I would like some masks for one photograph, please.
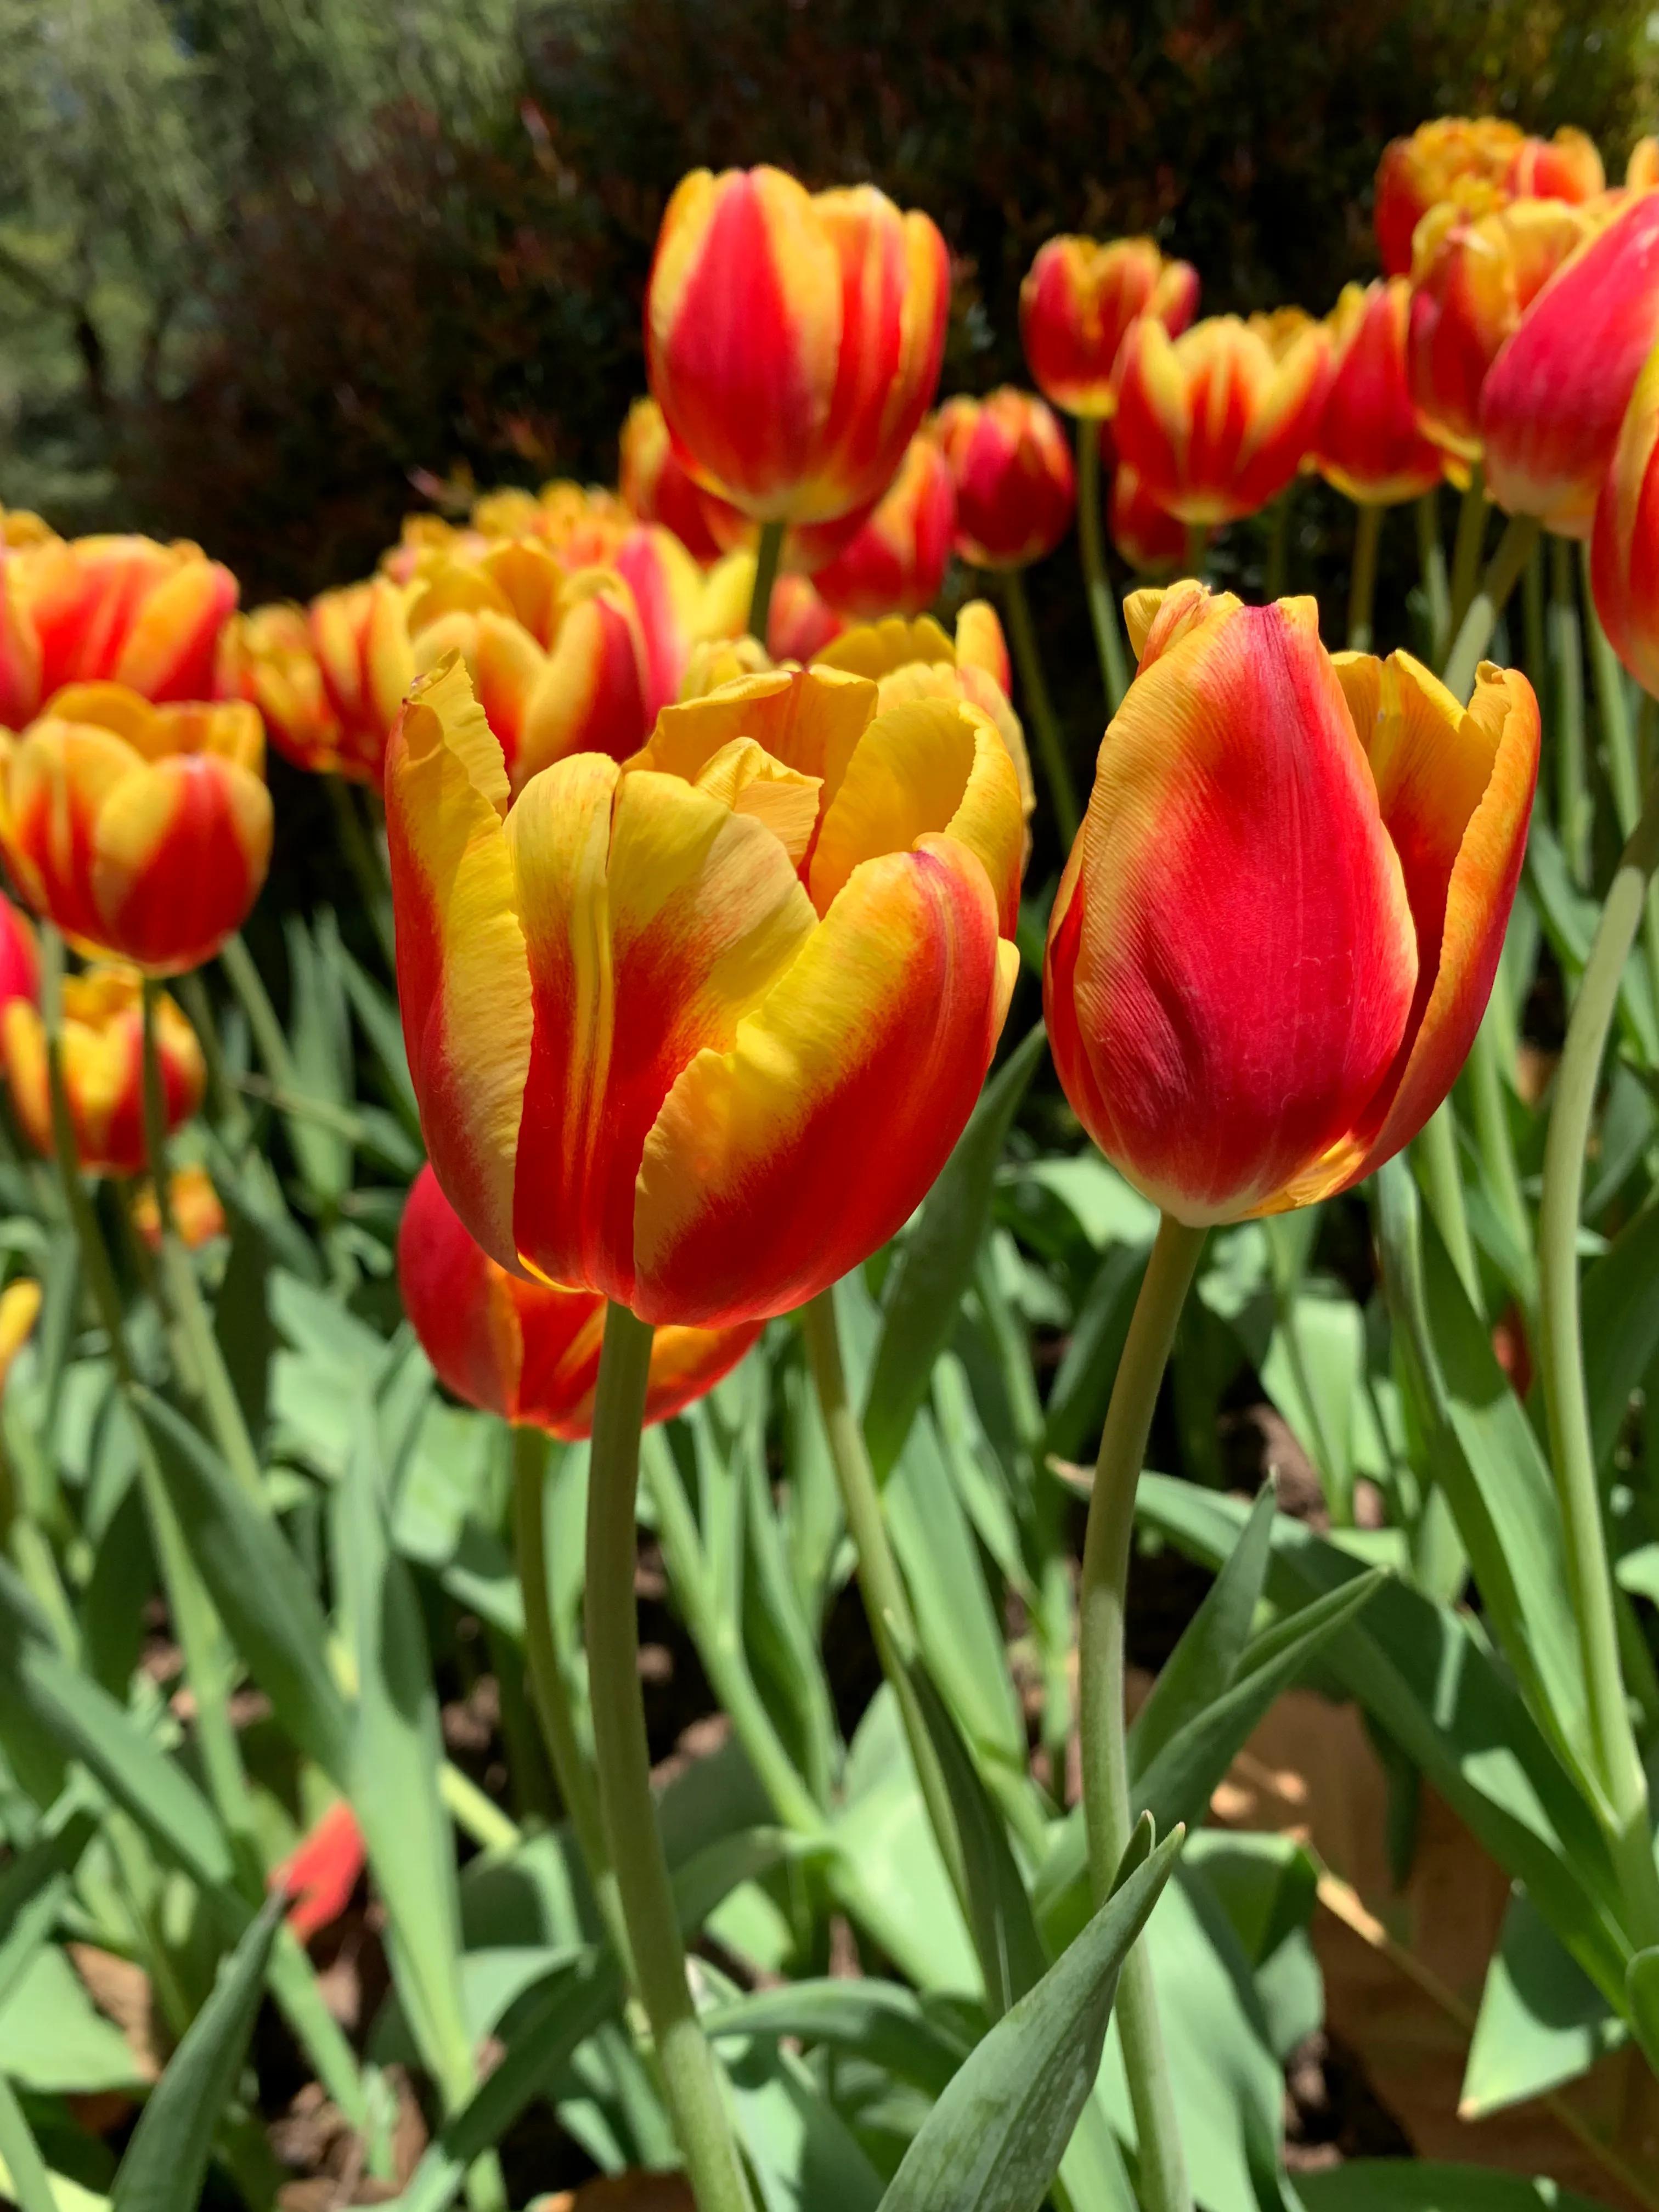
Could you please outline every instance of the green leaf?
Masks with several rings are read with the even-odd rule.
[[[269,1696],[279,1722],[299,1747],[343,1790],[349,1783],[349,1717],[327,1661],[329,1626],[314,1591],[276,1522],[248,1497],[208,1441],[166,1402],[140,1386],[133,1393],[134,1404],[154,1442],[160,1467],[189,1547],[216,1607],[254,1681]]]
[[[283,1911],[283,1899],[275,1897],[251,1923],[216,1978],[214,1990],[184,2037],[147,2103],[118,2170],[112,2196],[112,2212],[194,2212],[205,2181],[215,2132],[238,2080],[262,1996],[264,1972]]]
[[[1247,1644],[1262,1594],[1272,1547],[1277,1491],[1270,1480],[1258,1497],[1237,1541],[1157,1679],[1129,1731],[1131,1771],[1146,1768],[1176,1734],[1228,1688]]]
[[[1583,1287],[1583,1334],[1586,1382],[1597,1467],[1607,1468],[1632,1398],[1659,1351],[1659,1202],[1651,1202],[1621,1231],[1606,1253],[1586,1272]]]
[[[64,2212],[53,2177],[49,2172],[21,2106],[9,2081],[0,2073],[0,2187],[16,2201],[18,2212]]]
[[[1077,1314],[1046,1408],[1046,1447],[1050,1455],[1072,1458],[1103,1423],[1110,1390],[1145,1269],[1149,1244],[1119,1243],[1107,1249]]]
[[[1297,2186],[1308,2212],[1604,2212],[1603,2207],[1554,2183],[1467,2165],[1389,2160],[1346,2161],[1328,2170],[1297,2175]]]
[[[882,1328],[864,1409],[865,1433],[878,1481],[894,1466],[927,1388],[933,1362],[948,1342],[988,1218],[994,1182],[1006,1134],[1045,1046],[1045,1034],[1040,1023],[1022,1041],[988,1083],[895,1260],[884,1297]]]
[[[0,1876],[0,2009],[9,2001],[38,1950],[52,1933],[70,1887],[70,1878],[97,1826],[93,1815],[68,1793],[34,1841],[12,1860]]]
[[[1628,2010],[1640,2045],[1651,2069],[1659,2055],[1659,1948],[1650,1948],[1638,1952],[1632,1959],[1627,1970],[1626,1986]]]
[[[937,2098],[974,2046],[956,2008],[899,1984],[877,1980],[801,1980],[735,1998],[705,2013],[702,2026],[713,2039],[729,2036],[792,2038],[808,2047],[823,2045],[860,2057]]]
[[[138,2090],[143,2082],[132,2052],[121,2032],[97,2009],[63,1948],[48,1943],[37,1948],[0,2011],[0,2073],[27,2092],[41,2095]]]
[[[1336,1519],[1345,1523],[1352,1519],[1354,1413],[1362,1393],[1365,1354],[1364,1317],[1352,1297],[1310,1285],[1296,1292],[1284,1305],[1261,1370],[1263,1385],[1316,1467]]]
[[[1607,2051],[1624,2040],[1626,2031],[1605,1998],[1562,1945],[1524,1889],[1516,1889],[1507,1907],[1498,1950],[1488,1968],[1459,2100],[1459,2117],[1475,2120],[1576,2079]]]
[[[1112,1895],[1058,1962],[985,2038],[960,2069],[912,2143],[881,2204],[885,2212],[1036,2212],[1048,2191],[1097,2073],[1119,1970],[1169,1878],[1182,1838],[1174,1834],[1150,1851],[1151,1823],[1139,1828]]]

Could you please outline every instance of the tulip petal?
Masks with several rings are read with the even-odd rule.
[[[715,1326],[790,1310],[835,1280],[900,1227],[938,1174],[978,1097],[1005,1008],[994,895],[981,863],[951,837],[927,836],[915,853],[886,855],[858,867],[788,971],[738,1028],[730,1047],[702,1051],[680,1073],[643,1148],[635,1215],[637,1313]]]
[[[653,769],[694,782],[708,762],[728,743],[750,738],[784,766],[823,780],[824,805],[832,800],[854,750],[877,709],[877,688],[867,678],[817,665],[804,671],[769,671],[738,678],[702,697],[663,709],[649,742],[629,767]]]
[[[398,1273],[404,1310],[440,1379],[449,1390],[469,1404],[510,1419],[515,1414],[525,1349],[511,1289],[518,1286],[472,1239],[428,1165],[417,1175],[410,1190],[398,1233]]]
[[[540,769],[576,752],[603,752],[620,761],[634,754],[649,731],[646,703],[648,680],[643,638],[626,586],[606,572],[594,572],[585,587],[574,583],[558,635],[523,718],[520,747],[511,770],[515,791]]]
[[[793,866],[799,869],[817,825],[822,781],[784,767],[752,739],[739,739],[721,749],[699,772],[695,785],[733,810],[762,822],[782,844]]]
[[[210,755],[181,753],[138,769],[115,786],[96,817],[90,886],[100,919],[97,940],[155,973],[183,974],[212,956],[246,917],[267,872],[273,831],[272,805],[264,782],[240,765]]]
[[[140,765],[140,757],[125,740],[94,726],[57,722],[49,717],[11,750],[6,770],[5,842],[7,858],[26,900],[71,935],[96,942],[100,920],[91,883],[95,823],[110,793]]]

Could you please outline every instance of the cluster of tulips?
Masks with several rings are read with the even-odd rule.
[[[693,2187],[703,2212],[742,2212],[750,2193],[686,1983],[634,1709],[633,1524],[639,1431],[712,1387],[772,1318],[800,1310],[848,1498],[871,1483],[839,1387],[832,1286],[902,1229],[937,1177],[981,1092],[1019,975],[1018,923],[1035,797],[1001,619],[986,599],[933,620],[951,556],[995,577],[1067,859],[1047,923],[1044,1012],[1060,1082],[1088,1134],[1164,1217],[1103,1443],[1080,1607],[1084,1785],[1095,1892],[1104,1900],[1128,1839],[1119,1668],[1124,1528],[1169,1340],[1207,1226],[1308,1205],[1351,1188],[1425,1132],[1478,1040],[1521,870],[1539,768],[1540,717],[1526,677],[1482,659],[1539,530],[1590,543],[1595,604],[1613,649],[1644,684],[1659,685],[1659,149],[1644,144],[1614,191],[1587,139],[1450,118],[1390,148],[1377,179],[1378,281],[1347,286],[1331,314],[1196,318],[1198,275],[1147,240],[1051,240],[1022,292],[1024,344],[1039,390],[935,403],[950,295],[950,257],[935,226],[866,186],[813,194],[776,170],[687,177],[666,209],[646,300],[649,385],[623,428],[619,490],[490,494],[463,524],[416,517],[367,582],[239,615],[234,579],[192,547],[57,537],[9,517],[0,581],[0,840],[17,894],[50,928],[44,955],[20,914],[0,915],[0,1032],[17,1118],[66,1173],[150,1174],[163,1238],[213,1213],[167,1176],[166,1136],[202,1103],[206,1072],[197,1027],[159,986],[234,948],[265,873],[273,830],[262,746],[381,795],[404,1033],[429,1160],[409,1198],[398,1255],[406,1311],[448,1387],[511,1422],[594,1440],[586,1620],[592,1669],[598,1798],[632,1963]],[[1115,602],[1102,529],[1138,574],[1201,571],[1207,532],[1269,507],[1311,467],[1359,508],[1348,650],[1327,651],[1310,599],[1248,605],[1188,574]],[[1110,719],[1082,818],[1041,677],[1018,572],[1054,550],[1076,515]],[[1377,518],[1446,482],[1463,489],[1466,520],[1449,576],[1425,512],[1428,657],[1370,653]],[[1162,2142],[1151,1984],[1126,1972],[1119,2006],[1158,2212],[1181,2203],[1179,2145]],[[1621,829],[1659,843],[1630,760]],[[1486,501],[1512,519],[1483,575]],[[878,1547],[880,1509],[848,1521]],[[64,939],[93,963],[65,978]]]

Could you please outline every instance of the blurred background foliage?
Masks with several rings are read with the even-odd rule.
[[[1036,245],[1054,229],[1151,230],[1201,268],[1210,307],[1328,304],[1339,273],[1370,273],[1369,185],[1382,143],[1440,110],[1500,111],[1534,128],[1574,119],[1598,137],[1613,175],[1652,112],[1659,17],[1630,0],[0,0],[0,499],[39,507],[63,530],[113,525],[196,537],[238,568],[248,599],[309,592],[366,570],[422,496],[464,502],[471,483],[613,476],[615,434],[628,398],[643,386],[638,309],[663,198],[688,166],[773,160],[815,184],[865,177],[936,216],[959,261],[945,390],[1020,378],[1017,286]]]

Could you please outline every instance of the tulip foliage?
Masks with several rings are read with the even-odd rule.
[[[206,550],[0,520],[0,2197],[27,2212],[672,2204],[704,2212],[1516,2212],[1659,2206],[1650,2105],[1659,2061],[1659,161],[1640,147],[1620,187],[1583,133],[1441,118],[1382,155],[1374,273],[1333,270],[1329,313],[1206,313],[1179,237],[1049,241],[1020,301],[1033,390],[940,391],[953,264],[939,228],[867,185],[815,191],[772,167],[686,178],[641,278],[648,397],[621,396],[617,485],[499,489],[410,520],[374,571],[298,605],[249,605]],[[301,774],[323,780],[339,836],[337,894],[297,908],[284,811]],[[1396,2116],[1406,2155],[1368,2158],[1332,2102],[1351,2077]]]

